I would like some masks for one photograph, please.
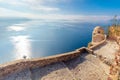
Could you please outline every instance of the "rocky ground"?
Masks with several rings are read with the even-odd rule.
[[[107,58],[108,59],[113,60],[115,58],[115,54],[119,49],[119,47],[115,41],[106,41],[106,43],[105,43],[101,46],[97,47],[94,51],[94,53],[98,55],[102,55],[102,56]]]
[[[119,80],[118,77],[119,79],[120,67],[120,48],[117,42],[113,41],[107,41],[105,45],[104,43],[104,46],[102,48],[98,47],[95,51],[94,54],[101,57],[99,57],[101,60],[102,61],[108,65],[110,66],[108,79],[106,80]],[[108,49],[110,50],[107,50]]]

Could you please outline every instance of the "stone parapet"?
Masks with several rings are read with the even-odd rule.
[[[74,51],[62,54],[52,56],[41,58],[28,59],[24,59],[18,60],[8,63],[0,65],[0,80],[1,80],[1,78],[10,74],[18,72],[23,70],[26,69],[31,68],[29,69],[33,68],[45,66],[49,64],[55,63],[58,62],[66,61],[74,58],[79,56],[81,54],[85,52],[83,51],[88,51],[89,53],[89,50],[85,47],[81,47],[83,48],[80,48]]]
[[[92,50],[101,45],[105,43],[107,39],[105,34],[105,39],[102,41],[98,43],[93,45],[94,46],[89,47],[89,49],[93,49]]]

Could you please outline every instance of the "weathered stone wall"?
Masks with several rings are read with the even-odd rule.
[[[93,36],[93,41],[91,42],[96,43],[103,41],[105,39],[105,35],[101,35],[100,34]]]
[[[97,44],[92,45],[94,46],[92,46],[88,48],[92,50],[99,46],[105,43],[106,41],[106,36],[105,39]]]
[[[88,48],[92,50],[95,48],[105,43],[107,38],[108,37],[104,34],[104,30],[99,26],[98,26],[94,28],[92,36],[92,40],[91,45],[93,45]]]
[[[79,56],[80,54],[84,53],[84,51],[92,52],[87,48],[83,47],[81,48],[71,52],[66,53],[53,56],[46,57],[44,58],[30,59],[24,59],[11,62],[7,64],[1,65],[0,66],[0,78],[4,77],[10,74],[23,70],[29,68],[33,68],[40,67],[50,64],[58,62],[65,61],[72,59]]]
[[[92,43],[93,45],[96,44],[94,45],[98,44],[105,39],[105,37],[104,30],[99,26],[98,26],[94,28],[92,36]]]

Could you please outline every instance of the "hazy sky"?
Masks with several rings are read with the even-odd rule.
[[[102,20],[107,20],[114,16],[115,14],[119,15],[120,13],[120,0],[0,0],[0,17],[22,17],[42,19],[58,19],[77,20],[77,19],[84,20],[99,20],[104,19]]]

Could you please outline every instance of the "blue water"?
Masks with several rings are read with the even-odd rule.
[[[24,58],[23,57],[23,56],[27,56],[27,58],[35,58],[53,55],[62,53],[72,51],[83,46],[87,46],[88,42],[92,41],[91,40],[92,32],[93,28],[98,25],[103,26],[104,29],[107,29],[108,23],[104,23],[84,22],[76,22],[62,21],[54,21],[36,20],[26,20],[22,19],[18,20],[17,19],[13,20],[9,19],[7,20],[0,20],[0,64],[15,60]]]

